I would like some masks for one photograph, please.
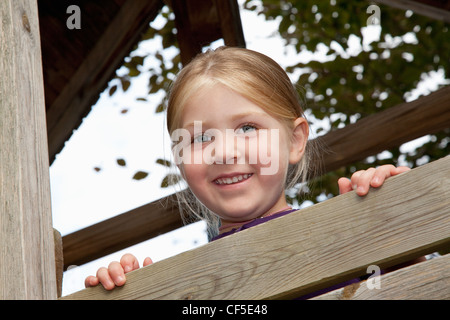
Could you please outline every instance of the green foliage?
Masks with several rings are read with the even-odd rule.
[[[257,1],[246,0],[243,6],[248,10],[253,10],[267,19],[279,21],[278,31],[287,46],[292,46],[299,54],[305,51],[316,52],[325,47],[327,51],[327,61],[312,61],[287,66],[286,71],[292,75],[298,75],[296,83],[308,111],[315,119],[327,121],[327,126],[314,123],[315,135],[322,134],[329,130],[335,130],[369,115],[386,109],[408,100],[412,91],[428,72],[435,71],[443,72],[446,80],[449,76],[450,52],[450,36],[448,24],[408,12],[380,5],[381,18],[379,39],[363,46],[363,31],[370,15],[367,11],[370,2],[362,1],[322,0],[317,1],[307,0],[279,1],[271,0]],[[413,151],[402,153],[398,147],[381,156],[377,155],[327,174],[315,181],[306,198],[316,202],[320,193],[330,197],[337,194],[337,178],[350,175],[357,170],[388,163],[408,165],[412,167],[446,156],[450,129],[431,136],[431,140]],[[179,53],[167,62],[162,52],[157,52],[154,57],[158,62],[158,67],[149,70],[149,97],[139,97],[140,102],[150,100],[150,96],[162,90],[166,92],[181,66]],[[166,6],[160,14],[166,19],[165,25],[159,29],[149,28],[143,36],[143,40],[161,36],[163,50],[167,51],[177,47],[174,16]],[[131,79],[144,72],[143,67],[146,56],[127,57],[124,64],[127,74],[117,77],[124,91],[128,89]],[[351,40],[360,43],[362,50],[355,53],[349,52]],[[161,186],[166,187],[180,177],[166,176]],[[156,107],[156,112],[163,112],[165,108],[164,99]],[[111,96],[118,90],[117,81],[109,90]],[[169,162],[160,158],[157,163],[170,167]]]

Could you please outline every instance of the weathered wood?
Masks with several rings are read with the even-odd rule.
[[[323,136],[318,138],[321,144],[327,148],[323,157],[323,171],[328,172],[384,151],[425,135],[435,133],[450,127],[450,85],[428,95],[407,103],[403,103],[379,113],[361,119],[355,123],[338,130],[332,131]]]
[[[195,56],[201,52],[203,47],[216,40],[223,38],[225,45],[234,46],[245,47],[245,42],[240,18],[239,7],[236,0],[222,0],[218,1],[204,0],[171,0],[169,3],[176,17],[175,21],[177,29],[177,38],[180,49],[181,60],[183,65],[188,64]]]
[[[176,202],[176,196],[169,196],[161,200],[156,201],[125,213],[101,222],[70,234],[63,237],[64,251],[64,270],[71,265],[79,265],[135,244],[149,239],[182,226],[180,215]]]
[[[354,191],[240,232],[128,274],[127,284],[110,292],[105,291],[101,286],[85,289],[64,298],[71,299],[239,299],[292,298],[365,274],[368,265],[377,265],[383,269],[435,250],[450,242],[450,156],[388,179],[382,188],[371,190],[366,197],[358,197]]]
[[[361,120],[354,124],[329,133],[319,138],[320,142],[329,149],[324,153],[323,161],[324,165],[322,173],[330,171],[377,153],[381,152],[391,147],[398,146],[415,138],[450,127],[450,85],[415,101],[399,105]],[[66,267],[71,264],[78,265],[103,256],[113,250],[118,250],[137,243],[132,241],[142,241],[182,225],[181,219],[171,196],[124,213],[112,220],[106,220],[88,228],[63,237],[64,247],[64,254]],[[142,229],[143,221],[150,221],[143,224],[147,227]],[[128,228],[122,228],[125,221]],[[104,240],[99,240],[100,236]]]
[[[443,256],[386,274],[379,276],[379,288],[374,287],[374,279],[369,279],[369,284],[365,281],[342,288],[311,299],[314,300],[445,300],[450,300],[450,254]]]
[[[224,40],[225,45],[245,48],[246,45],[241,22],[240,15],[239,6],[236,0],[214,0],[215,7],[217,8],[217,12],[219,17],[221,33]]]
[[[55,260],[56,276],[57,292],[57,296],[60,297],[62,296],[63,274],[64,271],[63,252],[62,238],[60,233],[57,229],[53,229],[54,240],[55,254]]]
[[[45,114],[44,94],[37,6],[36,0],[1,0],[0,5],[0,180],[0,299],[57,299],[55,268],[55,257],[50,203],[49,166]]]
[[[177,30],[177,39],[180,50],[181,61],[183,65],[187,65],[197,54],[201,52],[202,45],[196,38],[191,26],[191,22],[189,18],[188,9],[188,5],[187,1],[183,0],[172,0],[172,9],[176,17],[175,22]]]
[[[404,10],[412,10],[416,14],[428,17],[434,19],[450,23],[450,6],[448,1],[439,1],[419,0],[421,1],[413,0],[374,0],[375,3],[379,3]]]

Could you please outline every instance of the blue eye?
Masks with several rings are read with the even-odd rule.
[[[256,130],[256,127],[250,124],[246,124],[240,127],[240,128],[235,131],[238,133],[245,133],[243,134],[254,131]]]
[[[212,141],[212,137],[204,134],[200,134],[193,138],[192,142],[195,143],[203,143]]]

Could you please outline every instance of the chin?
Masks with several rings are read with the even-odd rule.
[[[234,210],[221,211],[218,215],[221,219],[232,222],[238,222],[251,220],[258,217],[258,214],[257,209],[253,208],[243,208],[242,206]]]

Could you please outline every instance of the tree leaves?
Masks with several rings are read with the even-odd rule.
[[[119,166],[125,167],[126,165],[126,161],[123,159],[117,159],[116,161]]]
[[[148,175],[148,173],[143,171],[139,171],[135,173],[133,177],[134,180],[141,180],[147,177]]]
[[[169,174],[165,177],[164,177],[161,183],[161,188],[166,188],[170,186],[176,185],[181,179],[181,176],[177,174]]]
[[[162,159],[157,159],[156,162],[157,163],[166,167],[171,167],[172,165],[172,163],[170,161]]]

